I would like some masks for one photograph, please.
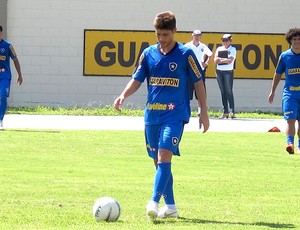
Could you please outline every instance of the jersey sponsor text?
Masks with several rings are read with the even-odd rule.
[[[289,69],[288,72],[289,75],[298,74],[300,74],[300,68],[292,68],[294,69]]]
[[[175,78],[165,78],[155,77],[151,77],[149,83],[150,85],[161,86],[165,86],[178,87],[179,85],[179,79]]]

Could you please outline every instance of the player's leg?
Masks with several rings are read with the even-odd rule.
[[[297,154],[300,154],[300,121],[298,118],[298,129],[297,133],[298,139]]]
[[[3,119],[7,109],[7,98],[9,97],[10,85],[10,79],[1,79],[0,82],[0,130],[3,130]]]
[[[290,154],[294,154],[294,144],[295,128],[295,124],[296,120],[294,119],[289,119],[287,120],[286,133],[286,138],[287,142],[286,151]]]
[[[173,188],[173,177],[171,168],[172,166],[171,161],[173,155],[180,155],[179,150],[179,145],[182,135],[184,126],[183,122],[179,121],[172,124],[167,124],[162,126],[159,146],[158,157],[158,168],[157,173],[155,179],[153,196],[164,196],[165,206],[159,209],[158,218],[178,217],[178,212],[175,203]]]
[[[153,159],[154,164],[157,172],[158,151],[158,146],[160,131],[159,133],[160,127],[161,126],[155,125],[146,125],[145,128],[145,138],[147,150],[149,157]],[[159,201],[151,199],[150,200],[146,206],[146,214],[150,219],[154,219],[157,217],[158,213],[158,205]]]
[[[294,154],[294,145],[295,127],[295,123],[297,119],[298,113],[298,104],[297,100],[294,99],[287,95],[284,95],[283,98],[282,102],[283,104],[283,111],[284,119],[285,119],[287,123],[286,128],[286,143],[287,141],[286,151],[290,154]]]
[[[298,115],[297,113],[298,128],[297,133],[298,139],[297,154],[300,154],[300,100],[298,100]]]

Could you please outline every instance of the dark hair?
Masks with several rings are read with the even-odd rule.
[[[0,32],[4,31],[3,30],[2,26],[0,24]]]
[[[289,29],[287,33],[286,34],[285,38],[287,42],[291,45],[291,41],[293,37],[298,36],[300,36],[300,28],[295,28],[297,27]]]
[[[154,29],[168,30],[172,30],[176,28],[176,19],[174,14],[170,11],[165,11],[167,12],[164,12],[157,14],[154,20],[153,25],[156,28]]]

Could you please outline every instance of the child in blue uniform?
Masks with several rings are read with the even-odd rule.
[[[298,120],[298,142],[297,153],[300,153],[300,131],[299,127],[300,119],[300,58],[300,28],[291,28],[286,34],[286,39],[289,44],[291,48],[281,53],[275,72],[273,79],[271,91],[268,98],[270,103],[272,103],[275,95],[275,91],[278,85],[280,80],[283,73],[285,74],[285,84],[283,90],[282,101],[282,105],[283,113],[284,117],[287,122],[286,133],[286,139],[287,143],[286,150],[289,154],[294,154],[294,138],[296,131],[295,124]]]
[[[3,28],[0,24],[0,130],[3,130],[3,120],[7,107],[7,99],[9,96],[11,81],[12,76],[10,66],[10,57],[13,61],[16,69],[18,73],[17,84],[21,85],[23,81],[20,65],[16,54],[12,45],[7,41],[2,39],[2,32]]]
[[[190,115],[189,84],[193,81],[197,94],[202,113],[199,119],[199,128],[203,128],[203,132],[207,131],[209,127],[209,121],[207,113],[206,98],[202,76],[202,70],[192,50],[175,41],[174,36],[176,32],[176,21],[175,16],[172,12],[168,11],[157,14],[154,21],[155,30],[158,43],[149,47],[144,50],[139,59],[139,64],[133,75],[131,80],[127,85],[124,90],[114,103],[115,108],[119,111],[124,100],[138,90],[142,83],[146,80],[148,88],[148,94],[145,109],[145,137],[148,154],[154,161],[156,170],[152,197],[146,207],[146,214],[150,219],[172,217],[178,217],[178,213],[173,192],[173,178],[171,168],[171,160],[173,155],[179,155],[179,145],[185,124],[189,122]],[[165,206],[158,210],[158,205],[162,196],[165,202]]]

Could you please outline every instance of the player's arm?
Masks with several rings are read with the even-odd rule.
[[[131,95],[136,92],[141,85],[142,83],[132,78],[125,88],[118,98],[115,99],[114,104],[114,108],[119,111],[121,111],[120,108],[120,107],[123,103],[125,99]]]
[[[268,97],[269,104],[270,103],[272,103],[274,98],[276,89],[281,79],[282,74],[275,73],[273,77],[271,89],[270,93]]]
[[[209,128],[209,121],[207,109],[206,98],[207,100],[205,88],[202,80],[201,80],[194,83],[194,87],[198,97],[198,102],[200,106],[201,110],[201,113],[199,117],[199,128],[201,129],[203,124],[203,132],[206,132]]]
[[[21,68],[19,61],[17,57],[16,56],[13,60],[14,65],[16,70],[18,74],[17,80],[17,84],[20,85],[23,83],[23,79],[22,75]]]

